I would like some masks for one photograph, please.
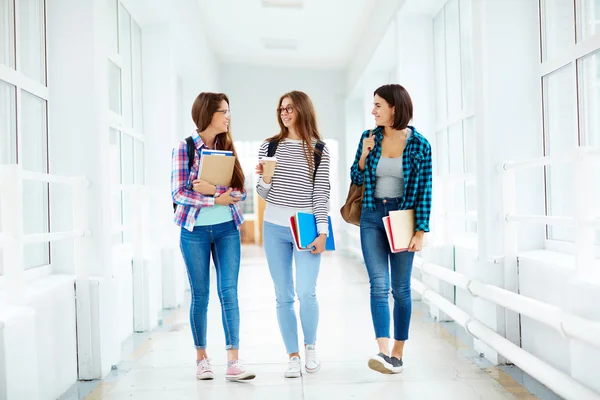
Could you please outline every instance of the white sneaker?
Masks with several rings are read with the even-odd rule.
[[[289,359],[288,368],[283,375],[287,378],[296,378],[301,377],[301,362],[299,357],[297,356],[293,356],[293,357]]]
[[[321,366],[321,362],[317,356],[315,346],[313,345],[307,345],[305,351],[305,368],[307,373],[315,373],[319,371]]]

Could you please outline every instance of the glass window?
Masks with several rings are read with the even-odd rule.
[[[0,63],[14,69],[15,67],[15,43],[14,28],[15,30],[14,21],[14,0],[0,0]]]
[[[574,0],[541,0],[542,20],[543,27],[542,46],[543,59],[546,61],[559,55],[575,43]]]
[[[572,78],[572,66],[571,64],[543,78],[544,104],[545,138],[546,155],[553,155],[569,153],[575,150],[578,143],[578,137],[575,111],[573,105],[575,90],[574,80]],[[546,188],[548,215],[557,216],[573,216],[573,198],[564,194],[572,191],[572,167],[567,165],[554,165],[546,168]],[[548,228],[548,238],[557,240],[573,240],[574,236],[573,228],[556,226]]]
[[[438,176],[443,176],[449,174],[449,154],[448,135],[445,129],[436,133],[436,145],[432,150],[434,153],[437,152],[437,172]]]
[[[580,41],[584,40],[600,32],[600,0],[579,0],[578,5],[578,16],[580,21],[579,38]]]
[[[459,117],[462,109],[461,86],[460,34],[459,23],[459,5],[458,0],[452,0],[447,3],[444,11],[445,17],[445,31],[446,51],[447,107],[450,119],[455,119]]]
[[[450,174],[455,175],[460,175],[464,174],[464,153],[463,135],[462,122],[459,122],[449,127],[448,132],[448,140],[449,166]]]
[[[107,0],[107,16],[109,24],[106,35],[108,43],[108,48],[109,54],[114,55],[119,54],[119,41],[118,32],[119,28],[118,23],[118,0]]]
[[[118,34],[119,38],[119,53],[121,57],[123,69],[122,70],[122,114],[124,118],[124,122],[125,126],[130,128],[133,126],[132,81],[131,70],[131,21],[130,16],[126,9],[119,3],[119,11],[118,15],[119,25],[119,30]]]
[[[580,117],[582,129],[582,144],[596,148],[600,148],[600,113],[597,112],[600,110],[600,50],[592,54],[579,60],[579,94],[580,98],[579,105]],[[592,210],[594,216],[600,217],[600,181],[596,180],[592,186],[591,190],[592,198],[591,204],[596,208]],[[593,164],[594,171],[593,176],[600,176],[600,166],[597,162]],[[596,243],[600,246],[600,231],[597,232],[596,239]]]
[[[122,88],[121,75],[121,69],[116,65],[113,62],[109,61],[109,102],[109,109],[114,112],[120,114],[122,110],[121,101]]]
[[[121,133],[121,183],[124,185],[130,185],[134,184],[135,175],[134,170],[134,139],[129,135]],[[124,190],[122,194],[122,216],[124,225],[130,225],[133,223],[132,212],[132,194],[131,190]],[[131,238],[131,230],[123,232],[123,243],[130,242]]]
[[[474,122],[474,118],[472,117],[463,121],[464,152],[465,166],[465,173],[474,174],[476,170],[475,161],[476,163],[475,152],[475,141]]]
[[[16,87],[0,80],[0,164],[7,164],[16,163],[16,155],[17,151],[16,146]]]
[[[446,92],[446,66],[445,43],[445,38],[444,9],[435,17],[434,22],[434,77],[436,105],[436,120],[440,123],[445,122],[447,115]]]
[[[462,85],[463,110],[469,112],[473,110],[474,106],[474,83],[473,60],[473,48],[472,25],[471,21],[472,17],[471,10],[471,0],[460,0],[460,42]]]
[[[113,228],[122,225],[121,192],[119,186],[121,182],[121,171],[120,148],[120,131],[111,128],[109,136],[110,136],[109,152],[111,192],[111,219]],[[113,244],[120,244],[122,240],[121,232],[113,234]]]
[[[27,76],[42,84],[46,84],[45,20],[45,7],[44,0],[19,0],[19,21],[20,25],[18,41],[20,53],[18,69]]]
[[[22,90],[21,101],[22,107],[19,131],[21,143],[28,143],[22,147],[22,158],[20,162],[25,170],[45,173],[48,171],[47,164],[47,102]],[[48,184],[26,180],[23,184],[23,207],[26,211],[24,217],[24,234],[49,232],[48,206]],[[48,264],[50,263],[49,254],[49,243],[26,245],[24,255],[26,269]]]
[[[144,147],[144,143],[139,140],[135,140],[134,156],[135,166],[135,175],[134,180],[135,184],[145,184],[145,174]]]
[[[143,102],[142,79],[142,38],[141,29],[133,19],[131,24],[132,56],[133,103],[133,127],[141,133],[143,130]]]

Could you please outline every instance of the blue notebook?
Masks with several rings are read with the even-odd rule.
[[[290,218],[290,225],[296,244],[297,250],[312,250],[305,248],[317,238],[318,234],[316,223],[316,220],[313,214],[298,212],[296,215]],[[335,243],[330,216],[328,216],[329,235],[326,241],[326,251],[331,251],[335,250]]]

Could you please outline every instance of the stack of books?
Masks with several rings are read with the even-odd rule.
[[[315,216],[310,213],[297,212],[296,214],[290,217],[290,227],[292,235],[294,239],[295,246],[298,251],[309,251],[313,249],[307,247],[317,238],[318,234]],[[335,243],[330,216],[328,215],[329,235],[326,241],[326,251],[335,251]]]
[[[389,216],[383,217],[383,222],[390,247],[392,253],[407,251],[411,240],[415,233],[415,219],[414,210],[400,210],[390,211]]]
[[[200,162],[198,178],[214,185],[219,185],[229,187],[232,179],[235,163],[235,158],[232,151],[218,150],[202,149],[201,152]]]

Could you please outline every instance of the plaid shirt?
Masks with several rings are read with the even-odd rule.
[[[174,220],[176,224],[190,231],[193,231],[197,217],[202,207],[211,207],[215,205],[215,198],[224,193],[229,189],[228,187],[217,185],[215,196],[206,196],[192,190],[192,181],[197,179],[200,161],[200,151],[203,149],[210,149],[204,143],[198,133],[194,132],[192,135],[196,149],[196,153],[194,162],[190,171],[188,165],[187,145],[185,141],[180,141],[177,147],[174,148],[172,154],[172,163],[171,186],[173,202],[177,204]],[[243,223],[243,217],[239,202],[230,206],[233,218],[237,228]],[[242,192],[234,190],[230,193],[234,196],[242,196],[241,202],[246,199],[247,193],[244,188]]]
[[[417,132],[413,126],[408,127],[413,131],[407,141],[403,156],[404,192],[399,209],[403,210],[410,209],[415,209],[415,231],[421,230],[429,233],[429,222],[432,200],[432,160],[431,147],[427,139]],[[380,126],[372,130],[375,138],[375,147],[366,158],[365,170],[361,171],[358,166],[362,154],[363,140],[369,136],[369,130],[362,133],[354,162],[351,168],[351,179],[353,183],[359,186],[364,184],[363,209],[375,210],[374,196],[376,184],[376,179],[375,175],[382,150],[383,130]]]

